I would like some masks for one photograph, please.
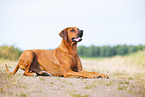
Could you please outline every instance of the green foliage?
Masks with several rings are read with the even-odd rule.
[[[80,57],[110,57],[118,55],[125,56],[123,55],[131,54],[135,52],[144,50],[145,48],[145,46],[142,45],[136,46],[129,45],[131,46],[123,45],[118,45],[113,47],[109,46],[107,46],[97,47],[93,45],[89,47],[81,46],[78,47],[78,53]]]
[[[89,47],[83,46],[78,46],[78,53],[80,57],[110,57],[118,55],[125,56],[123,55],[131,54],[138,51],[142,51],[145,50],[145,46],[141,45],[135,46],[129,45],[131,46],[123,45],[118,45],[113,47],[109,46],[104,46],[98,47],[93,45]],[[2,58],[12,60],[17,60],[21,54],[22,52],[21,50],[13,46],[2,45],[4,46],[0,46],[0,58]],[[141,57],[139,60],[143,60]],[[141,55],[140,53],[139,55]]]
[[[15,46],[10,46],[5,45],[1,46],[0,47],[0,58],[8,59],[13,60],[17,60],[18,59],[22,52],[20,49],[13,47]]]

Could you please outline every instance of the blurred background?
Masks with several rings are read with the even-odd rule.
[[[59,37],[58,33],[64,29],[64,28],[73,26],[78,28],[84,30],[84,34],[83,39],[78,45],[78,51],[80,56],[87,57],[108,57],[118,55],[124,55],[132,53],[145,48],[145,6],[145,0],[0,0],[0,57],[4,57],[7,58],[11,56],[13,60],[18,58],[22,51],[29,49],[53,49],[58,47],[61,42],[61,38]],[[17,55],[13,55],[14,53],[18,53]],[[11,51],[13,53],[10,55]]]
[[[51,97],[58,97],[58,95],[64,97],[96,97],[100,96],[105,97],[111,96],[120,97],[145,97],[145,0],[0,0],[0,97],[36,97],[39,95],[43,97],[47,95]],[[59,35],[60,32],[67,27],[77,27],[80,29],[84,30],[83,40],[78,43],[78,53],[81,59],[84,70],[93,71],[103,74],[107,74],[110,79],[97,79],[92,80],[78,79],[64,79],[61,77],[56,77],[52,76],[48,77],[22,77],[23,71],[19,70],[15,75],[8,74],[5,68],[5,64],[7,64],[10,71],[13,71],[16,66],[19,57],[24,50],[35,49],[54,49],[58,47],[61,42],[61,38]]]

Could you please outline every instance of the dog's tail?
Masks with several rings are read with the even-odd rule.
[[[19,65],[18,63],[14,71],[12,72],[10,72],[6,64],[5,64],[7,72],[10,74],[14,74],[18,71],[19,67]]]

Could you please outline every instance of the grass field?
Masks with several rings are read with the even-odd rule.
[[[84,69],[90,71],[95,71],[101,73],[103,73],[109,75],[110,79],[101,78],[97,79],[93,79],[71,78],[66,78],[54,76],[47,76],[29,77],[23,76],[23,71],[19,70],[15,75],[11,75],[6,72],[5,68],[5,64],[8,64],[10,71],[14,70],[15,67],[17,63],[17,61],[13,61],[2,59],[0,59],[0,97],[53,97],[145,97],[145,51],[139,51],[137,53],[122,57],[123,56],[118,56],[111,58],[81,58]]]

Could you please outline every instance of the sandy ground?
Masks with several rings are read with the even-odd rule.
[[[17,62],[10,61],[6,60],[0,60],[0,97],[145,97],[145,72],[135,66],[130,66],[124,62],[124,61],[119,58],[116,58],[116,64],[113,60],[115,59],[95,60],[91,60],[93,59],[87,60],[83,59],[82,62],[85,65],[83,66],[85,70],[93,71],[97,71],[101,73],[104,73],[109,75],[110,79],[101,78],[97,79],[92,79],[72,78],[66,78],[54,76],[47,76],[27,77],[22,75],[23,71],[19,70],[15,75],[11,75],[6,72],[4,65],[6,63],[8,64],[11,71],[15,68]]]

